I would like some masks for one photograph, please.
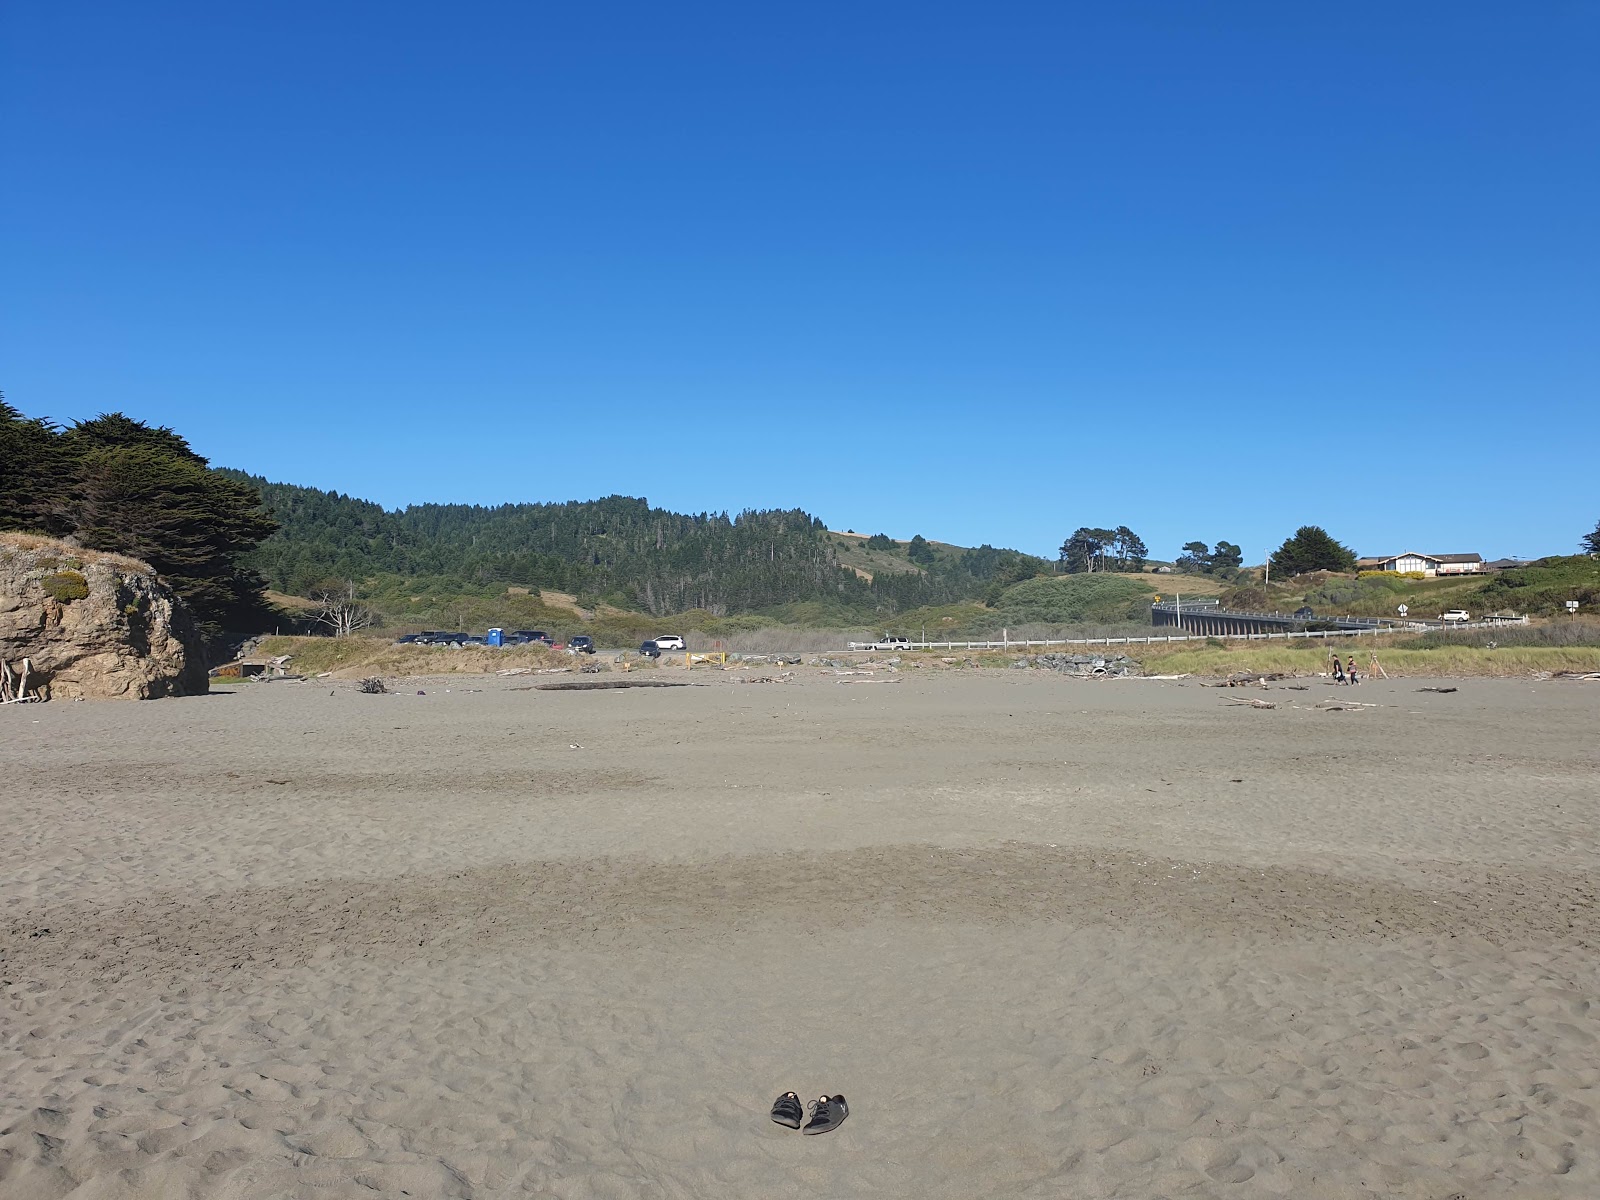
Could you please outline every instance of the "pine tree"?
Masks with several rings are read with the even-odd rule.
[[[1303,526],[1271,556],[1270,563],[1273,573],[1285,577],[1320,570],[1343,572],[1354,571],[1356,564],[1356,553],[1338,542],[1322,528],[1314,526]]]

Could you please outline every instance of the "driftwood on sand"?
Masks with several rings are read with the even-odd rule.
[[[513,690],[579,691],[650,687],[684,687],[709,685],[684,681],[643,678],[623,678],[619,679],[579,679],[554,681]]]
[[[0,703],[9,704],[37,702],[42,699],[36,691],[31,695],[28,689],[29,677],[32,671],[32,662],[27,656],[20,661],[20,671],[18,675],[14,675],[8,663],[0,659]]]

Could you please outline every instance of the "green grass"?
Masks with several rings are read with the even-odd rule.
[[[1568,647],[1510,647],[1491,650],[1472,646],[1452,646],[1426,650],[1379,647],[1376,654],[1390,676],[1435,677],[1522,677],[1541,672],[1600,671],[1600,648]],[[1140,661],[1147,673],[1224,676],[1237,672],[1312,674],[1328,670],[1327,647],[1262,647],[1244,643],[1238,649],[1129,647],[1126,653]],[[1366,673],[1373,648],[1369,641],[1356,644],[1339,644],[1341,659],[1354,654],[1359,669]]]
[[[1473,630],[1435,630],[1423,635],[1396,641],[1396,647],[1407,649],[1435,649],[1454,646],[1506,648],[1511,647],[1600,647],[1600,619],[1552,618],[1527,625]]]

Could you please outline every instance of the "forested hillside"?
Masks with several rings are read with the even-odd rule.
[[[471,589],[494,585],[549,589],[574,594],[588,607],[600,602],[659,615],[699,608],[718,615],[805,609],[812,617],[859,618],[982,597],[986,592],[1049,569],[1047,562],[1009,550],[942,548],[935,555],[914,542],[887,558],[903,569],[875,571],[870,579],[841,563],[838,543],[819,520],[798,509],[686,515],[652,507],[644,499],[619,496],[554,504],[509,504],[496,507],[425,504],[390,512],[369,501],[235,473],[235,478],[257,489],[279,529],[257,549],[252,563],[279,592],[303,595],[330,579],[366,582],[381,576],[454,580]]]

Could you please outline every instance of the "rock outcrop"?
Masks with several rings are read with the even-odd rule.
[[[206,693],[207,679],[202,645],[187,608],[146,564],[119,556],[75,549],[63,543],[28,535],[0,534],[0,656],[16,673],[24,656],[31,662],[30,688],[46,699],[143,699]]]

